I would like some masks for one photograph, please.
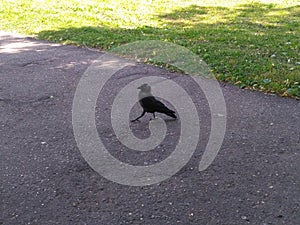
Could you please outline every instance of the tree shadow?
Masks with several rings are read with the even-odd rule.
[[[187,7],[175,10],[169,13],[157,15],[156,19],[160,21],[161,25],[160,27],[143,26],[132,29],[120,28],[114,28],[107,26],[96,26],[64,27],[58,30],[46,30],[38,33],[37,37],[42,39],[69,44],[87,45],[93,47],[99,47],[106,49],[126,43],[138,40],[162,40],[184,45],[188,42],[193,48],[193,44],[197,44],[213,42],[222,42],[226,44],[233,42],[238,39],[248,39],[250,43],[259,45],[261,41],[261,36],[266,36],[276,43],[281,41],[278,37],[284,38],[284,40],[288,39],[287,35],[297,36],[299,31],[300,6],[296,6],[287,8],[278,8],[273,4],[252,3],[248,4],[240,5],[234,8],[218,7],[204,7],[196,5],[191,5]],[[249,35],[246,37],[238,34],[242,34]],[[274,39],[274,32],[276,36]]]

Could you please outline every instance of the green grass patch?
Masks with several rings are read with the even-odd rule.
[[[99,48],[106,50],[128,43],[140,40],[157,40],[169,42],[184,46],[205,60],[219,80],[229,82],[241,87],[277,93],[286,96],[300,97],[300,55],[299,48],[300,26],[300,6],[298,0],[263,0],[257,1],[243,0],[239,1],[235,0],[228,1],[222,0],[144,0],[140,1],[130,0],[118,0],[114,1],[106,0],[92,0],[88,1],[70,0],[1,0],[0,7],[0,30],[13,31],[39,38],[66,44],[84,45]]]

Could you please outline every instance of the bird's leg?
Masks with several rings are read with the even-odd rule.
[[[137,121],[142,117],[144,116],[146,112],[145,113],[145,109],[140,116],[133,120],[130,121],[133,122]]]
[[[155,119],[156,117],[155,116],[155,112],[151,114],[153,114],[153,118],[154,119],[150,118],[150,121]]]

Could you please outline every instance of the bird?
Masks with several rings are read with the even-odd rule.
[[[145,115],[145,113],[152,113],[154,118],[155,118],[155,114],[156,112],[161,113],[163,113],[175,119],[177,118],[175,111],[171,110],[160,101],[155,98],[151,93],[151,86],[145,83],[146,84],[144,84],[137,88],[140,89],[139,96],[139,102],[143,109],[143,111],[141,115],[135,119],[130,121],[133,122],[138,121],[139,119]]]

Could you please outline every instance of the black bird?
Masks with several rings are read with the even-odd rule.
[[[151,88],[148,84],[144,84],[137,88],[140,89],[139,96],[139,102],[143,109],[143,111],[141,115],[135,119],[130,122],[134,122],[138,120],[145,115],[146,111],[148,113],[152,113],[155,119],[155,112],[163,113],[171,117],[176,119],[178,117],[175,115],[175,111],[171,110],[168,108],[161,102],[154,97],[151,93]]]

